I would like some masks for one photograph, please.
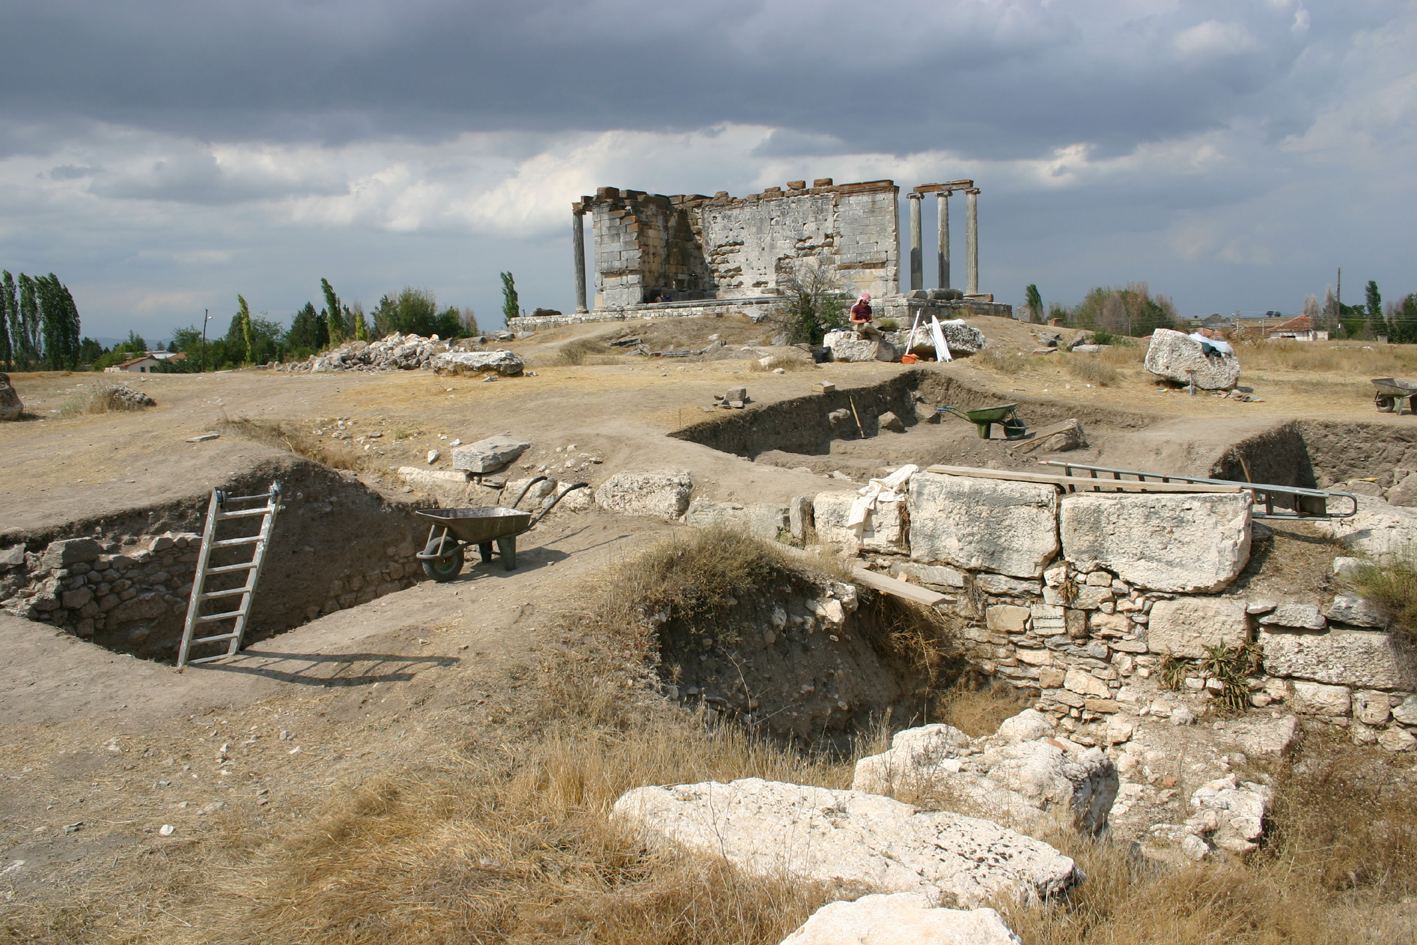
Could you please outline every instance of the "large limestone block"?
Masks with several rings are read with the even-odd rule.
[[[1394,689],[1411,690],[1417,687],[1417,653],[1400,635],[1382,632],[1332,629],[1325,633],[1298,633],[1272,632],[1266,629],[1260,633],[1264,669],[1271,675],[1291,677],[1336,685],[1373,689]]]
[[[1053,486],[995,480],[969,478],[924,472],[913,475],[909,489],[909,541],[912,560],[934,563],[944,563],[971,570],[990,571],[1018,577],[1037,578],[1058,553],[1057,496]]]
[[[693,483],[691,474],[686,470],[661,470],[644,472],[622,472],[614,474],[595,491],[595,501],[605,511],[621,514],[653,517],[671,520],[681,518],[688,509]]]
[[[1236,854],[1245,854],[1255,850],[1264,833],[1266,820],[1274,792],[1270,786],[1254,782],[1242,782],[1232,773],[1203,785],[1191,795],[1190,804],[1195,813],[1186,823],[1193,834],[1201,836],[1217,848]]]
[[[520,456],[531,444],[527,441],[506,435],[494,435],[470,444],[452,448],[452,458],[454,469],[479,474],[494,473],[500,471]]]
[[[722,526],[745,532],[767,540],[777,540],[788,528],[788,510],[787,506],[759,505],[746,505],[695,498],[691,502],[685,517],[686,524],[697,527]]]
[[[0,373],[0,421],[6,421],[17,420],[23,412],[23,404],[11,382],[7,373]]]
[[[832,360],[843,362],[861,362],[880,361],[893,362],[899,360],[899,353],[894,346],[883,338],[863,338],[854,331],[834,331],[827,334],[824,339],[824,344],[832,353]]]
[[[1360,495],[1356,497],[1358,511],[1349,518],[1317,520],[1311,526],[1321,533],[1338,540],[1354,551],[1377,558],[1405,555],[1417,548],[1417,509],[1392,506],[1380,499]]]
[[[1168,592],[1215,592],[1227,586],[1240,574],[1248,560],[1251,543],[1251,501],[1247,493],[1184,494],[1089,493],[1066,496],[1061,503],[1060,528],[1064,555],[1080,572],[1105,568],[1133,586]]]
[[[847,526],[849,513],[858,496],[855,492],[829,492],[818,494],[813,501],[813,519],[818,541],[855,552],[863,550],[887,553],[901,553],[905,551],[907,538],[903,511],[905,502],[899,497],[889,500],[879,499],[867,514],[859,534]]]
[[[1293,684],[1293,705],[1296,711],[1303,714],[1339,717],[1346,717],[1351,709],[1351,690],[1344,686],[1297,680]]]
[[[1151,373],[1179,384],[1188,384],[1193,371],[1197,387],[1208,390],[1222,390],[1234,387],[1238,381],[1240,373],[1239,359],[1234,354],[1222,354],[1213,350],[1208,354],[1201,344],[1184,333],[1168,329],[1157,329],[1153,335],[1145,357],[1145,367]]]
[[[895,795],[942,796],[981,814],[1036,828],[1056,819],[1094,835],[1103,829],[1118,790],[1118,774],[1112,761],[1099,750],[1049,736],[1024,740],[1022,736],[1052,730],[1035,711],[1004,723],[996,736],[972,740],[950,726],[938,724],[897,732],[888,751],[858,760],[853,777],[852,790]]]
[[[436,373],[457,375],[466,374],[496,374],[509,377],[522,375],[525,367],[523,360],[512,352],[504,350],[468,352],[464,351],[439,353],[433,356],[431,363]]]
[[[1168,653],[1174,656],[1192,658],[1204,657],[1207,649],[1214,646],[1237,647],[1244,645],[1250,637],[1245,602],[1230,599],[1186,597],[1156,601],[1151,610],[1147,636],[1149,650],[1154,653]]]
[[[639,788],[627,792],[614,804],[614,815],[652,839],[670,842],[706,855],[717,856],[750,874],[856,886],[872,892],[911,892],[926,895],[933,902],[973,908],[995,897],[1046,898],[1064,893],[1083,878],[1072,860],[1048,845],[985,820],[944,812],[928,812],[881,795],[751,779]]]
[[[854,901],[832,902],[818,909],[804,924],[782,941],[781,945],[1023,945],[994,909],[957,910],[935,907],[925,896],[914,893],[869,894]]]

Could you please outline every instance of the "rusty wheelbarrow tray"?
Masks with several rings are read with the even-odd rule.
[[[495,552],[502,560],[507,571],[516,567],[516,537],[532,529],[568,493],[589,486],[583,482],[573,484],[560,493],[538,513],[519,510],[516,506],[534,485],[547,479],[541,475],[529,481],[511,507],[494,506],[416,509],[413,514],[432,522],[424,549],[415,555],[427,575],[435,581],[444,582],[453,580],[463,569],[466,546],[477,546],[482,562],[490,562]]]

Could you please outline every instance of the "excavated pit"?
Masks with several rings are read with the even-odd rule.
[[[884,720],[894,729],[934,721],[937,698],[972,672],[951,638],[951,629],[937,617],[843,582],[814,579],[794,570],[779,568],[768,578],[708,614],[663,618],[658,627],[659,661],[663,680],[682,702],[786,742],[840,748]]]
[[[1318,421],[1292,421],[1231,445],[1214,465],[1210,474],[1218,478],[1314,488],[1346,488],[1363,479],[1385,496],[1408,475],[1417,470],[1417,424],[1410,428],[1378,424],[1335,423]]]
[[[127,511],[50,530],[0,535],[0,607],[18,616],[50,624],[108,649],[147,659],[174,662],[180,642],[209,496],[198,495],[175,502]],[[391,502],[356,479],[310,461],[293,457],[266,462],[221,485],[231,496],[264,493],[277,480],[282,483],[284,504],[276,518],[245,638],[246,644],[276,636],[328,613],[358,605],[413,584],[422,574],[414,555],[420,531],[410,507]],[[222,523],[221,538],[255,534],[259,518]],[[239,585],[242,576],[224,575],[209,582],[208,591]],[[243,549],[221,549],[213,553],[212,565],[228,564]],[[208,611],[230,603],[230,599],[208,602]],[[250,560],[249,548],[238,560]]]

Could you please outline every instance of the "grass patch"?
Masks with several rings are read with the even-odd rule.
[[[1276,370],[1364,377],[1409,375],[1417,370],[1417,345],[1386,345],[1375,342],[1304,342],[1285,340],[1243,340],[1236,344],[1236,351],[1245,370]],[[1367,391],[1371,397],[1372,391],[1370,386]]]
[[[1344,580],[1344,584],[1355,593],[1376,605],[1391,620],[1393,627],[1410,636],[1417,636],[1417,562],[1411,554],[1380,561],[1366,560],[1360,563],[1357,569]]]
[[[1121,374],[1116,368],[1092,355],[1073,352],[1066,356],[1064,364],[1068,373],[1079,380],[1100,387],[1114,386],[1121,380]]]
[[[599,363],[599,359],[610,353],[611,349],[607,344],[602,341],[594,339],[578,339],[561,346],[557,353],[557,364],[568,366],[576,366],[588,364]]]
[[[74,416],[86,414],[102,414],[118,412],[135,412],[157,405],[147,394],[124,385],[108,384],[96,384],[67,399],[59,409],[60,416]]]
[[[975,362],[996,373],[1007,375],[1017,375],[1026,369],[1029,360],[1019,351],[1006,350],[996,346],[989,346],[970,358]]]

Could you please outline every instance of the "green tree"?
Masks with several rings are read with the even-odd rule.
[[[1375,280],[1369,280],[1365,288],[1366,313],[1368,318],[1378,320],[1382,318],[1382,302],[1378,286]]]
[[[84,337],[80,341],[78,362],[81,366],[92,365],[105,354],[106,349],[98,342],[92,338]]]
[[[68,311],[64,302],[62,286],[54,273],[35,279],[35,289],[39,304],[45,363],[50,370],[61,370],[68,365]]]
[[[1390,310],[1388,320],[1389,341],[1400,343],[1417,343],[1417,294],[1408,294]]]
[[[286,348],[289,355],[301,359],[322,350],[329,344],[327,323],[322,319],[312,303],[307,302],[305,306],[296,313],[285,336]]]
[[[502,284],[503,304],[503,318],[509,320],[520,316],[519,300],[512,273],[508,271],[499,273]]]
[[[238,294],[238,316],[240,331],[240,349],[244,354],[243,363],[249,364],[254,363],[254,351],[252,338],[251,317],[248,304],[243,295]]]
[[[81,320],[76,303],[68,287],[60,284],[59,288],[62,303],[64,308],[65,342],[67,366],[71,369],[77,369],[82,359],[81,346]]]
[[[1151,296],[1146,283],[1133,283],[1123,288],[1100,287],[1092,289],[1072,313],[1071,320],[1075,326],[1092,330],[1103,330],[1116,334],[1139,336],[1149,335],[1157,329],[1175,327],[1177,315],[1173,304],[1164,296]]]
[[[817,263],[803,263],[784,277],[780,282],[786,297],[785,305],[776,315],[774,321],[788,344],[803,344],[820,345],[827,331],[841,327],[846,323],[846,305],[833,270]]]
[[[26,340],[23,329],[22,318],[18,303],[17,288],[14,278],[9,271],[4,271],[0,279],[0,293],[4,300],[3,306],[9,321],[9,336],[11,348],[11,357],[15,366],[22,369],[30,365],[27,356]]]
[[[322,292],[326,301],[325,315],[327,323],[328,341],[330,345],[337,345],[345,339],[346,335],[342,312],[342,307],[339,300],[328,279],[321,277],[321,284]]]
[[[350,318],[353,328],[353,339],[363,341],[368,339],[368,329],[364,311],[361,304],[357,303],[351,308],[346,308],[346,311],[350,313]]]
[[[41,353],[39,304],[34,280],[22,272],[18,280],[19,298],[18,305],[20,329],[23,337],[22,351],[24,366],[32,368],[38,364]]]
[[[1025,304],[1031,323],[1041,323],[1043,319],[1044,307],[1040,292],[1035,284],[1029,284],[1026,288],[1026,300]]]
[[[7,370],[13,369],[13,350],[11,346],[7,295],[0,291],[0,366]]]

